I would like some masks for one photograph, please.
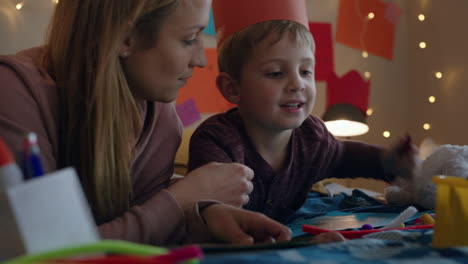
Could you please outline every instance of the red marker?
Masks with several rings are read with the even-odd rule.
[[[0,190],[5,190],[8,188],[21,183],[23,180],[23,176],[20,169],[16,163],[10,151],[2,139],[0,137]]]

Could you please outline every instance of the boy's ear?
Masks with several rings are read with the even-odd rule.
[[[238,91],[238,82],[234,79],[227,73],[223,72],[219,73],[216,79],[216,84],[221,93],[226,100],[232,103],[237,105],[239,103],[239,99],[240,97]]]

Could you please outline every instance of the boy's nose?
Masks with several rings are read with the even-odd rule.
[[[294,77],[290,79],[287,90],[291,92],[296,92],[301,91],[305,89],[304,83],[299,77],[295,76]]]

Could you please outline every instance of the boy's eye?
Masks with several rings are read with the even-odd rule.
[[[283,73],[281,72],[270,72],[266,74],[266,76],[272,78],[276,78],[281,77]]]
[[[313,73],[313,72],[308,70],[305,70],[301,71],[301,74],[307,76],[314,74]]]

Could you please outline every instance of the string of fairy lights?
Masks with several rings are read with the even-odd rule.
[[[364,38],[367,32],[368,24],[371,21],[376,18],[376,14],[374,12],[370,12],[366,14],[361,14],[359,4],[360,1],[355,1],[356,5],[355,6],[356,11],[362,19],[363,23],[363,29],[360,35],[360,42],[362,53],[361,51],[361,56],[365,59],[369,57],[369,53],[366,49]],[[419,41],[418,45],[420,49],[424,50],[424,49],[428,48],[428,43],[425,41]],[[422,13],[417,15],[418,22],[422,23],[426,21],[426,15]],[[433,104],[435,103],[437,99],[434,95],[430,95],[427,99],[428,103]],[[430,130],[432,127],[429,122],[424,122],[421,127],[425,130]],[[439,71],[435,71],[434,74],[435,78],[440,79],[444,77],[443,73]],[[371,79],[371,72],[367,70],[363,72],[366,79]],[[375,111],[370,107],[366,111],[367,116],[371,116]],[[386,130],[382,134],[385,138],[389,138],[391,135],[390,131]]]
[[[436,101],[436,97],[433,95],[429,95],[431,96],[428,96],[427,100],[430,104],[434,104]],[[418,19],[420,23],[423,23],[426,19],[426,15],[422,13],[418,15]],[[426,49],[428,45],[427,44],[425,41],[420,41],[419,44],[419,48],[424,50],[425,49]],[[439,71],[435,71],[434,74],[435,78],[440,79],[444,78],[443,77],[443,73]],[[427,122],[426,121],[423,125],[423,129],[426,130],[430,130],[431,128],[431,124]]]
[[[370,12],[366,14],[362,14],[361,12],[360,5],[360,1],[355,1],[355,11],[361,19],[363,23],[363,28],[361,32],[359,37],[361,50],[362,50],[361,55],[366,60],[369,56],[364,39],[367,32],[369,22],[376,18],[376,14],[374,12]],[[364,77],[369,80],[370,79],[372,75],[370,71],[365,69],[364,73]],[[366,112],[367,116],[371,116],[374,112],[373,108],[369,107]],[[383,131],[383,136],[387,138],[391,136],[389,131]]]

